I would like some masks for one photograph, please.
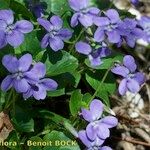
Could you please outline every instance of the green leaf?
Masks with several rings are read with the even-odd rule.
[[[64,121],[64,127],[71,133],[73,134],[71,135],[75,135],[73,136],[78,137],[78,133],[74,127],[73,128],[72,124],[66,121],[65,123]]]
[[[100,10],[106,10],[111,7],[111,8],[115,8],[116,10],[116,8],[113,3],[113,1],[110,2],[110,0],[99,0],[101,1],[94,0],[90,0],[94,2],[92,3],[95,3]]]
[[[77,115],[80,110],[80,109],[82,105],[82,99],[83,95],[81,94],[81,90],[76,90],[72,93],[71,98],[69,104],[70,109],[71,113],[73,116]]]
[[[47,110],[39,110],[38,113],[38,117],[52,120],[54,122],[57,124],[61,125],[65,122],[69,122],[69,120],[61,116]]]
[[[19,131],[20,132],[33,132],[34,130],[34,121],[31,117],[30,114],[31,113],[27,111],[22,109],[21,107],[17,106],[16,107],[16,111],[15,115],[12,119],[13,122],[15,126],[15,129]]]
[[[78,89],[74,91],[73,91],[71,95],[71,97],[69,103],[70,110],[72,115],[74,116],[78,115],[78,114],[80,111],[82,107],[87,108],[90,102],[91,102],[91,98],[92,98],[91,94],[87,93],[83,95],[82,93],[81,95],[81,91],[82,90]]]
[[[97,96],[103,100],[105,102],[106,106],[110,107],[110,104],[108,91],[105,90],[105,86],[104,88],[103,86],[97,94]]]
[[[70,29],[73,33],[75,31],[71,28],[70,23],[70,18],[72,17],[72,13],[70,11],[66,12],[62,17],[63,21],[63,27],[66,28]]]
[[[8,9],[9,7],[10,0],[0,0],[0,10],[3,9]]]
[[[12,141],[13,144],[9,146],[9,144],[7,147],[12,150],[20,150],[19,142],[20,144],[19,140],[20,136],[18,136],[18,133],[14,130],[9,134],[9,138],[8,136],[7,141],[11,143]]]
[[[0,92],[0,113],[3,109],[3,104],[5,103],[6,97],[6,93],[1,91]]]
[[[99,86],[101,87],[97,94],[98,97],[102,98],[104,102],[108,105],[109,103],[109,94],[113,94],[115,92],[116,88],[115,80],[112,73],[108,73],[108,74],[104,82],[102,84],[102,81],[101,81],[106,71],[107,70],[103,70],[99,71],[94,72],[96,73],[90,72],[86,73],[86,79],[89,84],[90,84],[93,89],[97,90]]]
[[[58,84],[59,82],[57,90],[53,91],[49,91],[48,94],[48,96],[53,97],[64,95],[67,93],[67,94],[73,91],[72,90],[77,87],[81,78],[80,72],[79,74],[77,71],[75,71],[71,73],[66,72],[68,73],[65,73],[58,75],[52,78],[56,81],[57,81]]]
[[[56,150],[80,150],[80,149],[76,141],[74,140],[72,140],[65,135],[64,133],[56,131],[52,131],[52,132],[44,136],[43,140],[46,141],[52,141],[52,146],[48,146],[43,148],[43,150],[51,150],[49,149]]]
[[[49,51],[49,60],[46,61],[47,69],[48,70],[47,73],[48,76],[55,76],[63,73],[70,72],[74,72],[78,66],[78,61],[75,57],[71,55],[67,52],[65,51],[61,51],[56,53],[56,52]]]
[[[34,19],[34,18],[31,12],[23,5],[21,3],[14,0],[11,0],[10,3],[10,7],[9,5],[10,9],[12,9],[17,15],[20,14],[25,17],[30,19]]]
[[[28,142],[28,145],[30,144],[37,143],[35,144],[45,142],[46,141],[43,141],[40,137],[36,136],[33,136],[35,137],[31,137],[27,142]],[[42,146],[39,145],[41,144],[36,145],[38,146],[32,146],[34,145],[29,146],[29,147],[29,150],[42,150]]]
[[[29,120],[25,120],[25,122],[23,121],[19,121],[14,118],[13,120],[13,124],[14,123],[17,130],[23,132],[33,132],[34,130],[34,120],[32,118]]]
[[[65,95],[65,88],[60,88],[62,89],[58,89],[54,91],[48,91],[47,96],[53,97],[57,97],[63,95]]]
[[[17,2],[18,2],[25,6],[25,1],[23,0],[17,0]]]
[[[68,3],[68,0],[41,0],[41,1],[46,3],[47,5],[47,11],[48,13],[52,12],[52,13],[60,16],[64,14],[66,12],[70,10]]]
[[[89,93],[85,93],[87,94],[84,94],[82,99],[83,103],[82,101],[83,105],[86,103],[87,107],[91,101],[92,95]]]
[[[133,18],[133,19],[137,16],[132,14],[126,10],[118,10],[118,12],[120,16],[121,19],[125,19],[128,15],[129,18]]]
[[[5,55],[9,54],[14,55],[14,48],[8,45],[4,47],[5,48],[0,49],[0,75],[4,77],[6,76],[8,72],[4,66],[2,64],[2,59]]]
[[[19,47],[15,48],[15,54],[21,54],[25,52],[28,52],[32,54],[34,58],[41,50],[42,50],[40,44],[40,43],[37,37],[37,32],[35,31],[32,32],[25,35],[25,39],[23,43],[23,45],[22,43]]]
[[[85,64],[89,67],[96,69],[107,69],[111,68],[116,61],[122,61],[123,57],[123,55],[118,55],[116,56],[117,55],[105,58],[102,58],[102,60],[103,64],[100,65],[95,67],[91,66],[89,59],[87,59],[85,60]]]
[[[35,57],[35,61],[37,62],[42,61],[40,62],[45,62],[47,58],[47,54],[46,50],[43,50],[39,52]]]
[[[75,87],[76,88],[77,87],[79,83],[81,78],[81,74],[79,72],[75,71],[70,73],[74,76],[75,80],[74,88]]]
[[[47,119],[51,120],[58,125],[61,125],[62,126],[63,124],[64,128],[65,128],[71,133],[75,136],[77,137],[77,132],[73,126],[71,124],[69,120],[61,116],[49,111],[45,110],[42,110],[38,111],[38,116],[41,118]]]

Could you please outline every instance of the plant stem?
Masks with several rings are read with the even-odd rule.
[[[48,129],[46,130],[45,130],[37,134],[36,136],[39,136],[47,134],[51,132],[51,131],[52,130]]]
[[[150,144],[142,141],[139,141],[133,138],[129,137],[124,138],[124,139],[119,137],[111,136],[113,138],[117,140],[125,141],[135,144],[143,145],[149,147],[150,147]]]
[[[74,40],[73,42],[69,41],[65,41],[65,43],[70,44],[74,44]]]
[[[9,108],[10,104],[9,102],[10,102],[11,97],[13,93],[13,89],[11,89],[7,100],[5,105],[4,110]]]
[[[78,42],[81,37],[81,36],[85,30],[86,29],[82,29],[80,33],[74,42],[72,42],[73,44],[70,49],[70,54],[71,54],[73,49],[76,42]]]
[[[97,94],[105,80],[110,70],[110,68],[109,68],[104,75],[101,82],[97,88],[97,89],[93,95],[91,99],[91,101],[95,98]]]
[[[12,110],[14,116],[15,114],[15,107],[16,95],[13,89],[12,89],[9,94],[6,104],[4,108],[4,110],[7,110],[12,104],[13,109]]]
[[[15,100],[16,96],[14,91],[13,93],[13,96],[12,103],[13,103],[12,105],[13,109],[12,110],[13,114],[12,112],[13,116],[15,116],[15,111],[16,113],[15,108],[15,104],[16,98]]]
[[[109,9],[111,9],[114,3],[114,0],[112,0],[109,6]]]

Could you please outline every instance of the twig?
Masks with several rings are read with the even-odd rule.
[[[143,139],[150,144],[150,136],[143,130],[139,128],[135,128],[134,131],[135,129],[135,133]]]
[[[145,146],[150,147],[150,144],[145,142],[139,141],[129,137],[123,138],[112,136],[111,137],[115,139],[124,141],[129,142],[135,144],[137,144]]]
[[[150,90],[148,84],[144,84],[146,85],[147,93],[149,101],[150,103]]]
[[[117,101],[122,105],[123,105],[123,101],[116,96],[117,95],[112,95],[111,98]]]

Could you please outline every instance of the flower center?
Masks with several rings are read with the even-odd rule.
[[[38,86],[34,85],[31,85],[31,86],[34,91],[38,91],[39,90]]]
[[[53,38],[56,36],[57,32],[58,31],[53,30],[49,32],[50,37]]]
[[[99,124],[98,125],[99,121],[94,121],[92,124],[93,128],[96,130],[98,128]]]
[[[18,80],[22,79],[24,77],[23,73],[19,71],[19,72],[16,73],[12,76]]]
[[[92,57],[95,58],[99,57],[100,55],[100,49],[96,49],[98,50],[93,50],[91,53]]]
[[[8,25],[5,30],[5,32],[11,34],[14,29],[15,28],[13,24],[12,25]]]
[[[80,9],[79,14],[80,18],[81,17],[87,14],[88,10],[88,8],[82,8],[84,9]]]
[[[51,32],[50,30],[49,35],[51,38],[54,38],[56,35],[59,29],[57,28],[59,27],[51,26],[50,28]]]
[[[150,24],[146,24],[144,31],[145,31],[147,35],[150,35]]]
[[[80,10],[81,13],[86,14],[88,10],[86,9],[88,8],[85,8]]]
[[[105,29],[105,30],[110,31],[111,31],[117,28],[119,26],[116,24],[110,24],[106,26]]]
[[[128,78],[132,78],[136,75],[135,74],[129,73],[127,77]]]

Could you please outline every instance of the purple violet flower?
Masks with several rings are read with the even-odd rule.
[[[79,22],[85,27],[87,28],[88,27],[93,25],[93,21],[94,17],[99,16],[97,15],[101,12],[100,11],[98,8],[94,7],[90,7],[90,3],[89,0],[69,0],[69,4],[70,6],[75,12],[71,19],[71,26],[73,27],[77,26]]]
[[[28,2],[28,6],[29,8],[34,14],[37,18],[43,17],[44,15],[44,8],[45,10],[44,4],[39,1],[30,0],[26,1]]]
[[[137,40],[143,38],[144,34],[143,30],[136,26],[138,25],[138,24],[136,20],[134,19],[127,18],[125,19],[124,20],[120,22],[119,26],[119,30],[122,37],[122,41],[121,39],[119,44],[118,42],[118,46],[120,46],[122,43],[124,39],[128,45],[129,46],[133,48],[134,47]]]
[[[102,146],[104,147],[100,146],[104,143],[104,140],[99,140],[101,139],[97,138],[93,141],[88,138],[85,130],[83,130],[78,133],[79,137],[79,138],[87,148],[87,150],[113,150],[111,148],[107,146]]]
[[[69,40],[72,36],[72,32],[68,29],[62,28],[63,23],[62,19],[58,16],[52,16],[50,19],[50,21],[46,20],[47,19],[39,18],[37,19],[39,24],[44,27],[47,31],[48,32],[43,38],[41,42],[41,46],[42,48],[46,48],[48,45],[55,51],[57,51],[63,49],[64,45],[64,41],[67,40]]]
[[[143,39],[149,43],[150,43],[150,17],[146,16],[142,16],[138,23],[139,23],[139,24],[142,28],[144,30],[144,34]]]
[[[130,0],[133,5],[137,6],[139,4],[139,0]]]
[[[38,77],[39,80],[37,82],[31,83],[30,82],[30,87],[24,94],[23,92],[23,97],[26,99],[33,96],[34,98],[38,100],[45,99],[47,94],[46,91],[52,91],[57,89],[58,85],[55,81],[49,78],[44,78],[46,73],[46,68],[45,64],[39,62],[39,63],[34,64],[34,65],[30,72]]]
[[[121,39],[121,37],[120,33],[118,29],[118,26],[121,20],[120,19],[118,12],[114,9],[110,9],[105,13],[106,17],[96,17],[94,20],[95,25],[99,26],[98,27],[94,35],[94,38],[96,42],[101,42],[105,39],[106,35],[108,37],[108,41],[111,43],[119,43]]]
[[[22,20],[18,21],[14,24],[13,25],[14,20],[14,16],[12,11],[10,10],[0,10],[0,25],[1,23],[0,30],[0,48],[2,48],[7,45],[8,42],[11,46],[16,47],[23,43],[24,39],[24,34],[31,32],[33,30],[33,26],[32,23],[26,20]]]
[[[140,85],[142,85],[145,81],[145,77],[143,73],[137,72],[136,73],[137,65],[136,66],[135,61],[133,57],[129,55],[126,55],[123,59],[123,63],[122,65],[118,64],[113,68],[112,69],[111,71],[115,74],[119,75],[123,77],[123,79],[120,83],[119,88],[119,92],[122,96],[123,95],[128,91],[132,92],[133,93],[137,93],[140,89]]]
[[[111,54],[111,51],[107,48],[105,44],[103,43],[101,47],[96,49],[92,49],[90,45],[84,42],[80,41],[81,42],[77,42],[75,46],[76,47],[76,51],[82,54],[87,55],[91,63],[91,66],[97,66],[102,64],[103,63],[101,59],[102,58],[107,56]]]
[[[14,87],[17,92],[20,93],[27,92],[30,86],[29,83],[32,82],[36,82],[38,79],[34,73],[33,75],[31,71],[30,73],[30,69],[32,62],[32,56],[30,54],[26,54],[23,56],[18,60],[17,58],[10,55],[5,55],[2,60],[2,63],[5,67],[11,74],[9,75],[2,81],[1,88],[3,91],[7,91],[12,87]]]
[[[32,64],[32,56],[29,54],[24,54],[19,60],[15,57],[10,55],[5,55],[2,60],[2,63],[5,67],[11,74],[9,75],[2,81],[1,88],[3,91],[7,91],[12,87],[19,93],[23,93],[23,97],[26,99],[32,96],[36,99],[38,100],[43,99],[45,99],[46,95],[46,91],[51,91],[56,89],[58,85],[57,84],[55,81],[49,78],[44,78],[44,77],[46,73],[46,68],[44,64],[40,62],[33,65]]]
[[[104,108],[104,106],[100,100],[95,99],[91,102],[90,107],[90,109],[89,110],[85,109],[82,109],[81,114],[84,119],[89,122],[89,123],[86,128],[86,134],[89,140],[93,141],[97,139],[98,138],[100,142],[100,144],[102,144],[104,140],[110,136],[110,133],[109,128],[111,128],[115,127],[118,123],[118,119],[112,116],[108,116],[101,119],[100,119],[102,115]]]

